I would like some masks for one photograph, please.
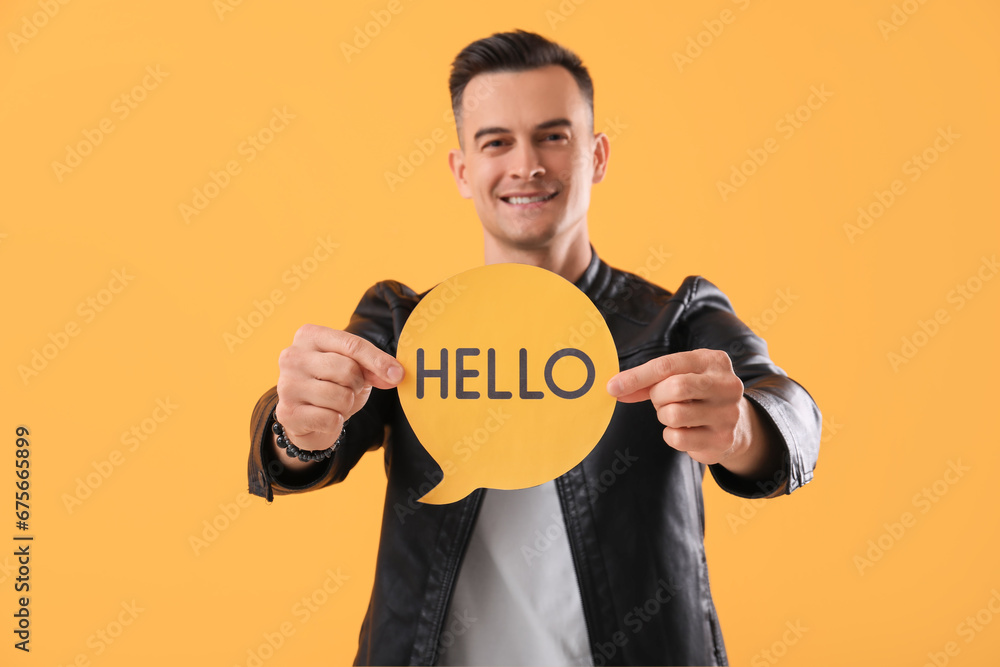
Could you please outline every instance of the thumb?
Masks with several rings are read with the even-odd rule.
[[[398,385],[404,375],[404,368],[396,359],[389,355],[384,353],[380,353],[376,364],[371,364],[361,367],[366,385],[370,385],[384,390],[390,389]],[[377,372],[371,368],[374,366],[378,368]],[[370,386],[366,390],[370,392]]]

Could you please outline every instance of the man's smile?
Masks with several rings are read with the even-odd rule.
[[[539,192],[533,193],[517,193],[505,196],[499,198],[507,204],[520,209],[527,209],[540,207],[557,196],[560,192],[547,193]]]

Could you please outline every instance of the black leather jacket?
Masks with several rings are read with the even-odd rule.
[[[701,486],[706,466],[667,446],[650,401],[617,404],[605,435],[582,462],[556,480],[595,664],[728,665],[720,627],[710,590],[704,543],[704,511]],[[439,481],[441,471],[419,443],[401,410],[397,391],[373,389],[367,405],[350,420],[344,442],[334,457],[295,477],[273,460],[268,444],[271,410],[278,400],[274,386],[260,398],[253,412],[248,470],[250,492],[271,501],[273,496],[317,489],[343,480],[365,452],[384,446],[387,487],[373,590],[362,626],[355,664],[434,665],[451,595],[484,492],[479,488],[463,500],[446,505],[422,505],[415,500]],[[616,344],[622,371],[659,356],[688,349],[711,348],[727,351],[746,394],[785,451],[783,468],[768,482],[751,482],[717,465],[708,466],[716,482],[726,491],[742,497],[763,497],[792,492],[812,479],[820,442],[821,414],[809,393],[769,360],[766,343],[736,317],[728,299],[718,288],[699,276],[687,277],[675,295],[635,275],[608,266],[595,253],[576,285],[591,298],[606,320]],[[423,296],[395,281],[381,281],[365,293],[345,330],[365,338],[395,356],[397,339],[409,314]]]

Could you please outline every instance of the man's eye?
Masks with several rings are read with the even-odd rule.
[[[559,133],[552,133],[554,134],[547,135],[546,139],[555,139],[557,140],[566,139],[566,135]]]
[[[500,146],[498,145],[502,144],[502,140],[496,139],[498,140],[493,140],[488,142],[484,144],[484,148],[491,147],[495,145]]]

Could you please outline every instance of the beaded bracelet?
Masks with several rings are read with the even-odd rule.
[[[341,433],[333,445],[323,450],[301,450],[290,441],[285,433],[284,428],[278,421],[275,413],[276,405],[271,414],[271,418],[273,422],[272,429],[277,437],[277,443],[278,447],[285,449],[287,454],[304,462],[315,461],[319,461],[331,458],[338,448],[343,438],[346,431],[347,420],[344,422]]]

